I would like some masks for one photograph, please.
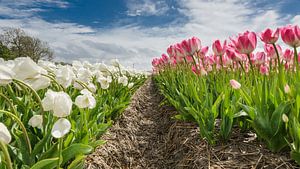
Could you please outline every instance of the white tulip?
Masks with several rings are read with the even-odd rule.
[[[119,84],[123,84],[123,86],[127,86],[128,82],[128,78],[125,76],[120,76],[122,77],[118,77],[118,82]]]
[[[46,93],[44,99],[42,100],[42,104],[44,111],[48,111],[52,110],[53,111],[53,115],[57,117],[65,117],[69,115],[70,115],[72,108],[72,101],[70,97],[67,93],[61,92],[53,92],[50,88]]]
[[[87,108],[91,109],[95,108],[96,104],[96,101],[91,92],[86,89],[83,89],[81,92],[82,95],[77,96],[75,100],[75,105],[76,105],[80,108]]]
[[[111,61],[111,65],[115,67],[120,67],[120,63],[119,63],[118,59],[112,59]]]
[[[38,63],[38,65],[45,69],[49,71],[53,71],[51,72],[55,71],[56,67],[56,66],[53,62],[41,60],[39,60]]]
[[[69,115],[70,115],[72,108],[72,101],[70,97],[67,93],[62,92],[58,92],[55,98],[53,108],[53,115],[57,117],[65,117]]]
[[[42,76],[37,76],[39,77],[26,79],[25,78],[24,82],[31,86],[34,90],[39,91],[37,90],[48,88],[50,86],[51,82],[51,81],[48,77]]]
[[[30,126],[39,128],[40,130],[43,126],[43,116],[41,115],[35,115],[31,117],[28,123]]]
[[[6,85],[10,83],[12,80],[15,74],[8,66],[1,64],[0,65],[0,85],[3,86],[1,85]]]
[[[128,88],[132,88],[134,85],[134,83],[132,82],[128,84]]]
[[[97,88],[93,83],[89,83],[87,86],[91,92],[92,91],[94,93],[96,93],[97,89]]]
[[[0,122],[0,141],[4,142],[5,144],[9,144],[11,140],[11,135],[8,130],[6,126],[4,124]]]
[[[13,69],[12,70],[15,74],[15,78],[20,80],[24,80],[30,78],[35,78],[41,74],[47,74],[47,71],[45,70],[41,67],[36,64],[32,59],[28,58],[19,58],[14,62],[16,63]]]
[[[106,77],[107,78],[103,77],[99,77],[98,79],[98,83],[99,82],[102,89],[108,89],[110,84],[112,80],[110,76]]]
[[[54,102],[56,95],[56,93],[50,89],[45,93],[45,96],[42,101],[43,110],[46,111],[54,110],[53,109]]]
[[[69,133],[69,132],[71,128],[71,124],[68,119],[63,118],[61,118],[55,122],[52,129],[51,133],[54,138],[61,138],[68,133]]]
[[[71,67],[67,65],[65,66],[60,66],[55,72],[56,77],[56,81],[65,88],[69,87],[72,83],[73,79],[75,79],[75,75]]]

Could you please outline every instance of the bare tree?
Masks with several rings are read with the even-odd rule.
[[[40,39],[27,35],[23,30],[14,28],[10,28],[5,30],[3,34],[0,35],[0,42],[4,45],[11,50],[12,55],[13,59],[17,57],[29,57],[33,59],[35,61],[37,61],[42,58],[50,60],[53,59],[53,51],[52,51],[47,43],[40,40]]]

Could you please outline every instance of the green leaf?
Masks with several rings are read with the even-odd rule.
[[[62,151],[63,160],[62,164],[64,164],[70,160],[70,159],[74,158],[78,155],[83,154],[87,154],[91,153],[94,149],[92,146],[79,143],[75,144],[74,144],[66,148]]]
[[[68,169],[80,169],[84,168],[84,161],[83,161],[85,157],[84,155],[80,155],[76,157],[74,161],[72,161],[72,162],[68,167]]]
[[[94,148],[98,147],[99,146],[103,145],[107,142],[104,140],[99,140],[95,141],[88,144]]]
[[[31,167],[31,169],[44,169],[42,168],[46,169],[50,169],[54,168],[57,164],[59,159],[58,157],[54,158],[51,158],[42,160],[38,162]]]
[[[282,103],[276,108],[271,117],[270,121],[273,129],[275,129],[274,133],[274,137],[277,134],[282,124],[282,117],[283,113],[287,111],[286,109],[289,108],[290,104],[290,102],[286,102]]]

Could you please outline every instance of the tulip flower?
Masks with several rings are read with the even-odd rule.
[[[288,123],[289,119],[287,115],[284,113],[283,112],[282,117],[283,122]]]
[[[283,42],[292,47],[296,47],[300,46],[300,39],[297,35],[299,30],[299,27],[297,26],[288,25],[284,27],[281,30],[281,35]],[[297,34],[296,32],[297,30]]]
[[[55,138],[61,138],[68,133],[69,133],[69,132],[71,128],[71,124],[68,119],[63,118],[61,118],[55,122],[51,131],[52,136]]]
[[[283,55],[283,59],[287,62],[288,62],[292,61],[294,56],[294,52],[292,50],[288,49],[286,49]]]
[[[254,64],[259,65],[263,64],[267,62],[267,57],[265,53],[266,52],[257,52],[255,56],[254,63]]]
[[[261,65],[260,68],[260,73],[263,75],[268,75],[269,73],[269,68],[265,65]]]
[[[103,77],[100,77],[96,80],[99,82],[102,89],[108,89],[110,84],[112,81],[111,76],[105,77],[101,76]]]
[[[181,45],[182,44],[176,44],[175,47],[175,52],[177,57],[181,58],[185,57],[186,54],[184,50]]]
[[[72,101],[70,97],[67,93],[61,92],[55,92],[50,89],[46,92],[44,99],[42,100],[42,104],[44,111],[53,111],[53,115],[57,117],[65,117],[69,115],[70,115],[72,108]]]
[[[112,59],[111,61],[111,65],[115,67],[120,67],[120,63],[119,63],[118,59]]]
[[[170,48],[167,49],[167,54],[168,52],[169,57],[175,57],[176,55],[175,51],[175,47],[176,46],[172,45],[168,47]]]
[[[192,55],[196,52],[202,49],[201,44],[201,43],[200,39],[196,37],[192,37],[192,38],[188,40],[189,45],[191,49],[191,53]]]
[[[240,89],[241,85],[240,83],[233,79],[229,81],[231,82],[230,83],[233,89]]]
[[[51,83],[51,80],[47,77],[43,76],[39,76],[35,78],[25,79],[24,82],[31,86],[34,90],[39,91],[37,90],[45,89],[49,87]]]
[[[9,144],[11,141],[11,135],[9,131],[6,126],[2,123],[0,121],[0,141],[4,142],[5,144]]]
[[[277,41],[279,37],[279,31],[280,31],[278,27],[276,30],[277,31],[273,31],[269,28],[268,28],[260,34],[260,38],[264,43],[269,44],[275,44]]]
[[[204,48],[203,46],[199,52],[198,50],[198,57],[203,58],[204,58],[207,53],[209,49],[209,47],[208,46],[204,46]]]
[[[0,64],[0,84],[1,86],[6,85],[10,83],[11,83],[12,80],[15,74],[9,67],[3,64]]]
[[[72,69],[69,65],[65,65],[67,66],[62,66],[60,67],[54,72],[56,76],[55,77],[57,82],[65,88],[68,88],[72,83],[75,78],[75,75]]]
[[[224,54],[226,49],[226,42],[227,44],[226,39],[223,43],[223,44],[222,46],[220,40],[217,40],[213,43],[212,48],[212,49],[215,55],[220,56]]]
[[[96,101],[92,94],[89,90],[85,89],[84,89],[80,92],[82,95],[77,96],[75,100],[75,105],[79,107],[80,108],[86,108],[93,109],[96,105]]]
[[[238,34],[240,35],[235,39],[231,39],[232,42],[235,48],[239,53],[243,54],[247,54],[247,55],[254,51],[256,47],[257,43],[256,33],[247,31],[242,34]]]
[[[183,40],[180,45],[181,45],[182,49],[183,49],[185,54],[183,55],[188,55],[192,54],[192,50],[191,46],[187,40]]]
[[[122,77],[118,77],[118,82],[119,84],[123,84],[123,86],[127,86],[128,82],[128,78],[125,76],[120,76]]]
[[[134,83],[132,82],[128,84],[128,87],[129,89],[133,87],[134,85]]]
[[[287,83],[284,88],[284,92],[286,93],[290,93],[291,91],[290,87]]]
[[[276,50],[275,49],[273,45],[269,44],[265,44],[264,47],[265,52],[266,52],[268,57],[273,59],[276,58],[277,58]],[[282,47],[281,49],[280,45],[276,45],[276,48],[279,54],[280,57],[282,54]]]
[[[28,125],[33,126],[31,127],[36,127],[40,129],[43,127],[43,119],[42,115],[35,115],[31,117],[28,123]]]
[[[12,70],[15,74],[15,78],[19,80],[23,80],[33,78],[35,78],[41,75],[42,74],[47,74],[47,71],[45,70],[41,67],[36,64],[32,59],[28,58],[19,58],[19,59],[14,62],[16,62],[15,65]]]

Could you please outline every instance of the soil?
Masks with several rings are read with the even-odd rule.
[[[102,138],[108,142],[97,148],[95,152],[86,158],[85,167],[88,169],[94,169],[98,168],[105,169],[180,169],[194,169],[207,168],[211,169],[258,168],[278,169],[285,168],[300,168],[289,157],[289,152],[276,154],[269,151],[261,142],[256,139],[255,134],[248,132],[242,132],[238,129],[234,127],[231,139],[226,143],[217,143],[217,145],[211,146],[204,140],[199,137],[199,129],[195,123],[179,121],[171,118],[178,113],[175,109],[169,106],[159,106],[163,99],[159,93],[153,81],[150,77],[146,82],[135,94],[132,99],[131,103],[121,116]]]

